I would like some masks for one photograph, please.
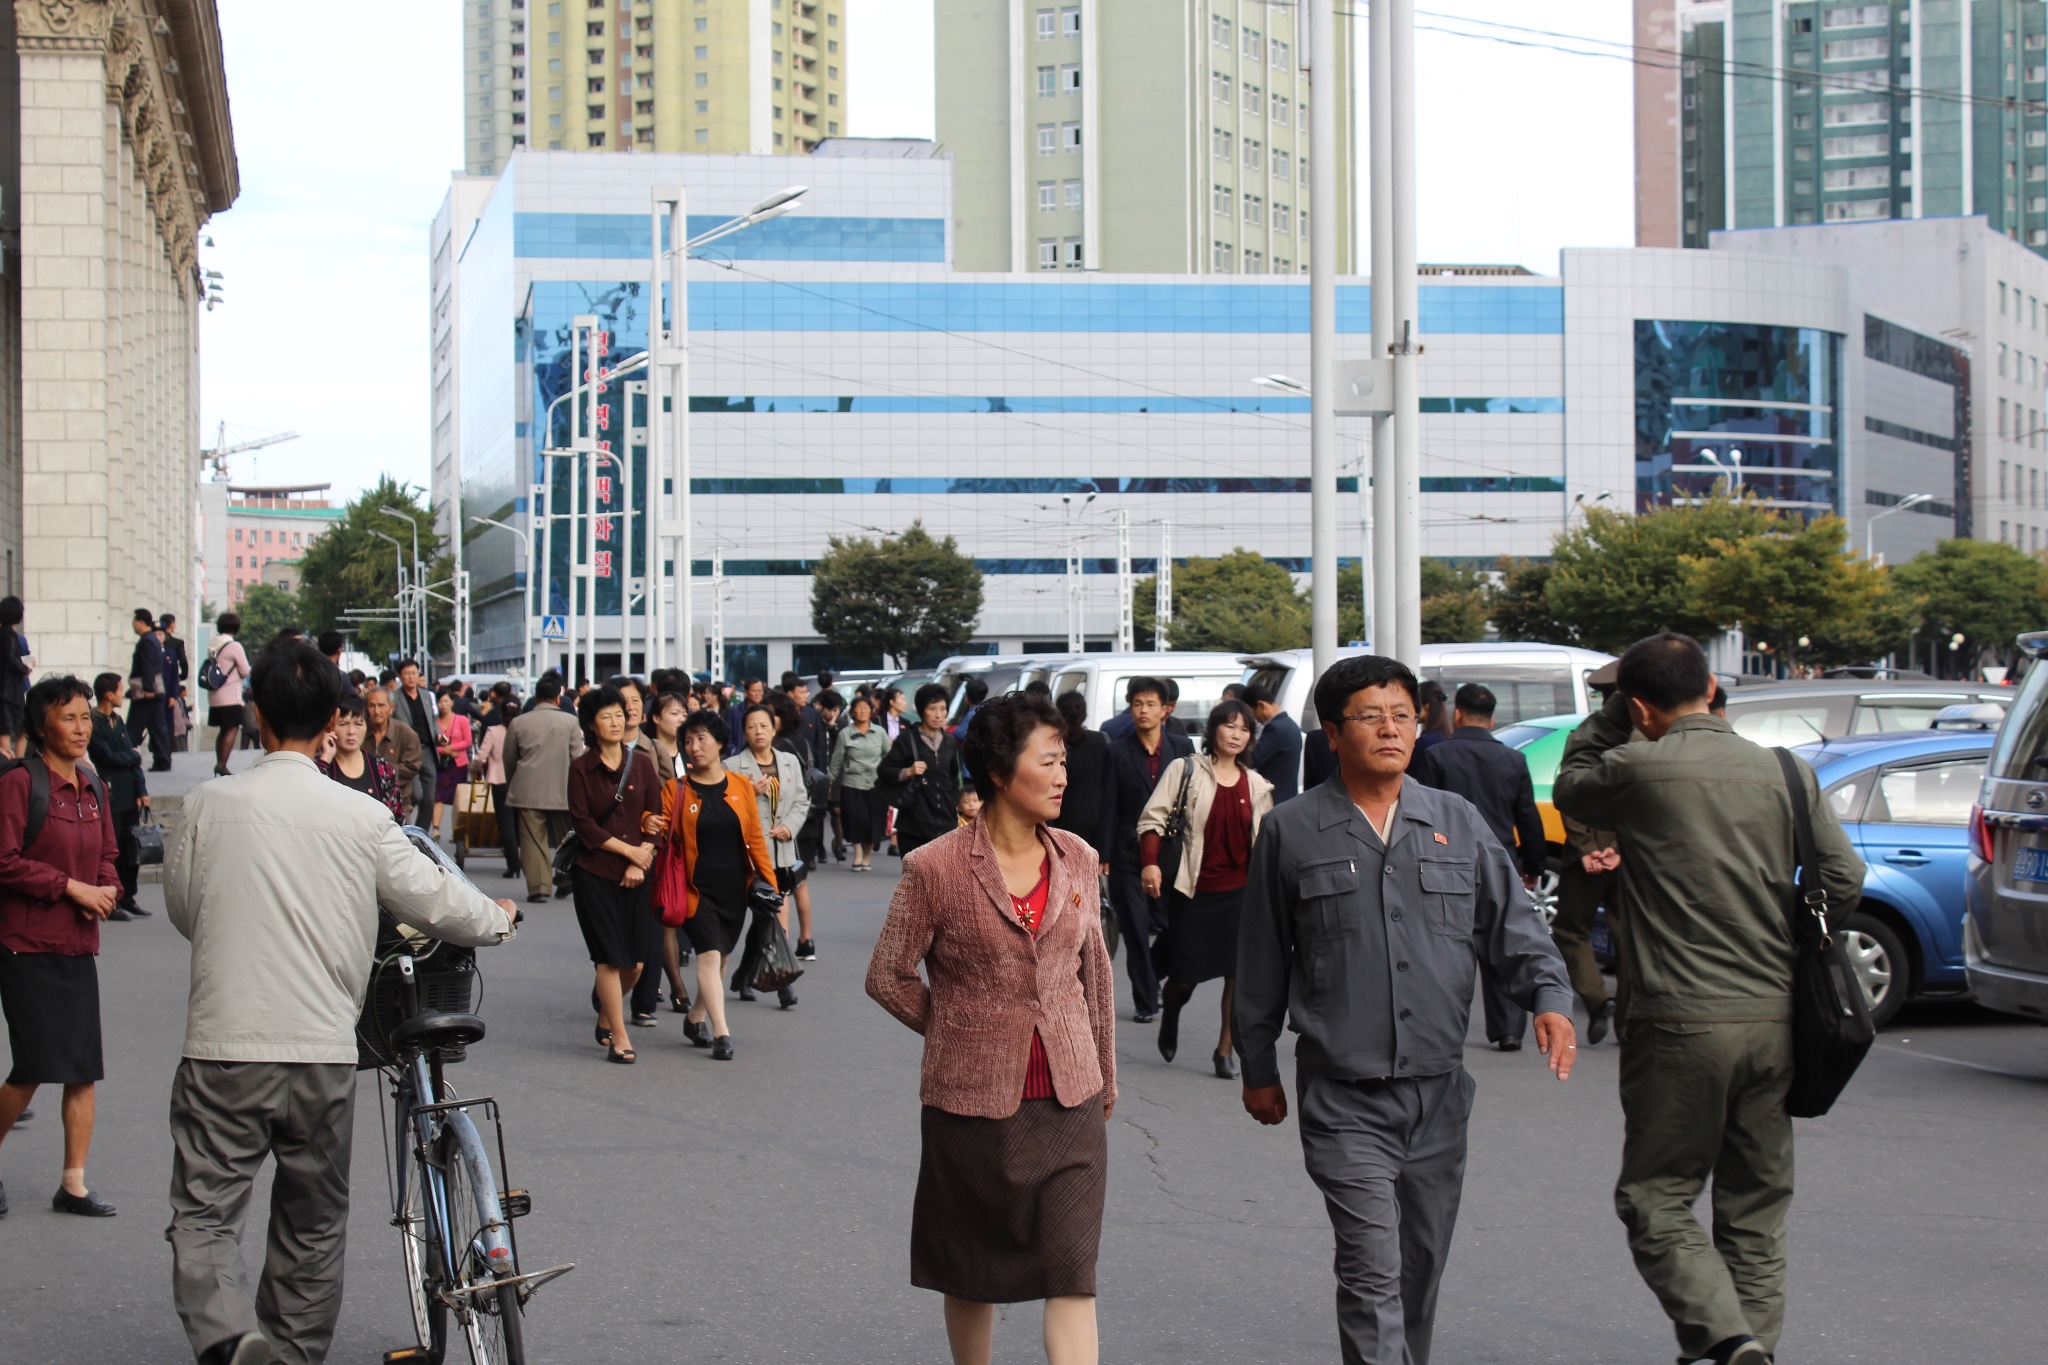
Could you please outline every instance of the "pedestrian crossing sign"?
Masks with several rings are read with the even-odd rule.
[[[566,618],[561,615],[545,615],[542,622],[541,638],[551,640],[566,639]]]

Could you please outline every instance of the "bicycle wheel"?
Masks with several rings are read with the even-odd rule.
[[[452,1132],[444,1131],[440,1144],[444,1165],[451,1232],[458,1277],[463,1286],[486,1284],[494,1278],[484,1254],[481,1231],[483,1223],[477,1200],[477,1187],[495,1188],[487,1175],[480,1181],[470,1169],[469,1160]],[[474,1365],[524,1365],[521,1307],[516,1285],[504,1285],[492,1290],[458,1296],[458,1312]]]
[[[439,1365],[445,1354],[447,1335],[447,1305],[434,1291],[432,1283],[438,1256],[432,1224],[427,1217],[425,1168],[412,1160],[409,1143],[400,1159],[408,1163],[406,1196],[399,1211],[404,1266],[409,1302],[418,1344],[429,1353],[430,1360]]]

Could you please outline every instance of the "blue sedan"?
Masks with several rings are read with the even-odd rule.
[[[1846,926],[1848,952],[1870,999],[1875,1022],[1882,1028],[1910,998],[1965,992],[1962,928],[1970,812],[1979,792],[1994,735],[1985,731],[1938,730],[1849,737],[1793,749],[1814,767],[1822,790],[1867,866],[1861,904]]]

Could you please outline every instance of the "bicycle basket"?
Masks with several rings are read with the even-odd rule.
[[[358,1070],[396,1065],[397,1060],[385,1042],[404,1018],[402,980],[394,950],[385,948],[380,939],[380,949],[357,1024]],[[473,949],[434,941],[416,949],[414,971],[421,1009],[439,1013],[474,1013],[478,980]],[[442,1053],[445,1061],[461,1060],[459,1052]]]

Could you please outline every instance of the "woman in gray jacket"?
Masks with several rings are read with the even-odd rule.
[[[882,726],[875,722],[873,701],[857,694],[850,706],[850,722],[838,734],[828,774],[839,799],[845,838],[853,847],[852,872],[871,871],[871,859],[885,825],[886,807],[877,786],[881,762],[892,742]]]
[[[788,898],[795,890],[799,875],[795,853],[795,835],[809,813],[806,766],[797,755],[774,747],[778,724],[774,708],[763,702],[746,706],[742,723],[743,748],[726,762],[727,769],[747,779],[755,789],[762,829],[766,832],[778,889],[785,899],[777,918],[787,930]],[[751,984],[768,931],[766,925],[758,922],[750,928],[746,950],[735,978],[735,987],[742,999],[753,999]],[[779,993],[784,1009],[796,1003],[793,993],[786,987]]]

